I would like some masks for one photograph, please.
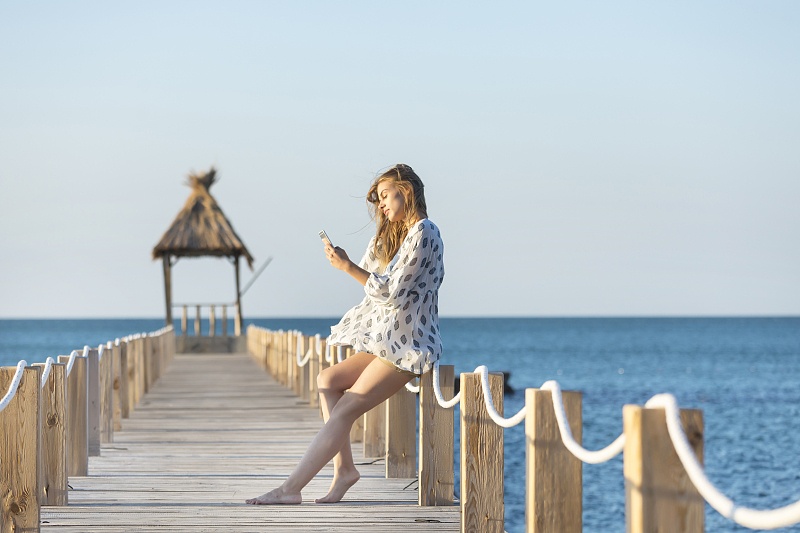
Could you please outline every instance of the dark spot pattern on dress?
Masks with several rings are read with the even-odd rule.
[[[438,226],[424,218],[407,234],[397,254],[386,268],[380,267],[374,249],[381,250],[383,244],[371,240],[360,264],[370,275],[370,280],[365,288],[366,296],[361,302],[346,313],[338,324],[330,329],[329,345],[343,345],[348,341],[356,350],[379,354],[400,368],[418,373],[427,372],[441,355],[442,346],[438,328],[438,290],[444,277],[443,246]]]

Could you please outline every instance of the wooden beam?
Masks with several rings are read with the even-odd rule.
[[[165,321],[167,326],[172,324],[172,313],[171,280],[171,267],[169,254],[162,256],[164,277],[166,308],[166,319]]]
[[[236,298],[237,309],[235,329],[237,336],[241,335],[243,318],[242,320],[241,294],[240,283],[240,256],[236,255],[234,264],[235,272]]]

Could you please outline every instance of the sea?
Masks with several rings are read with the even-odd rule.
[[[590,450],[604,448],[622,432],[622,409],[625,404],[643,404],[655,394],[667,392],[673,394],[682,408],[702,409],[704,421],[704,466],[710,481],[737,505],[757,509],[774,509],[800,500],[800,317],[642,318],[512,318],[441,318],[441,329],[445,349],[442,363],[455,365],[456,372],[470,372],[483,363],[491,370],[511,372],[508,383],[512,389],[504,398],[506,417],[516,413],[524,405],[524,389],[557,379],[563,390],[581,391],[583,397],[583,445]],[[30,363],[135,333],[154,331],[164,326],[161,319],[0,320],[0,365],[13,366],[22,358]],[[621,455],[604,464],[583,466],[583,531],[603,533],[625,532],[625,503],[622,459]],[[504,431],[505,507],[505,529],[510,533],[522,533],[525,528],[525,454],[524,423]],[[272,330],[297,329],[307,334],[327,334],[337,318],[263,318],[244,321]],[[729,521],[706,505],[706,532],[734,532],[751,531]],[[800,524],[775,531],[800,532]]]

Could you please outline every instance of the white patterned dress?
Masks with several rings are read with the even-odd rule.
[[[346,313],[338,324],[332,327],[328,343],[332,345],[348,345],[359,351],[370,353],[382,358],[399,369],[419,375],[429,371],[442,354],[438,315],[438,290],[444,277],[443,246],[439,229],[428,218],[419,221],[411,228],[396,254],[383,272],[379,273],[379,264],[373,252],[374,236],[358,266],[371,273],[364,288],[366,295],[362,301]]]

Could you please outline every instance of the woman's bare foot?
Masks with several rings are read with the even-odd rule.
[[[285,504],[296,505],[302,503],[302,497],[300,493],[286,493],[281,486],[268,492],[256,498],[253,498],[246,500],[246,504],[257,505],[287,505]]]
[[[335,503],[340,501],[348,490],[360,479],[360,473],[354,469],[353,470],[345,473],[337,473],[334,477],[334,479],[327,495],[314,501],[317,503]]]

